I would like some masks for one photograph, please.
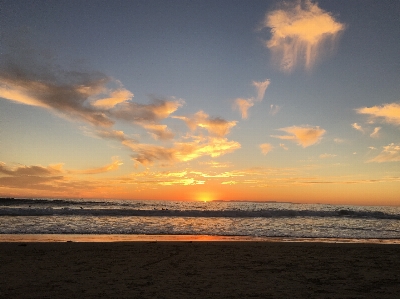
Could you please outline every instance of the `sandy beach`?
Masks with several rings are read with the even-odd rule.
[[[131,242],[97,243],[60,242],[56,243],[0,243],[0,298],[180,298],[397,298],[400,291],[400,245],[303,243],[263,242]]]

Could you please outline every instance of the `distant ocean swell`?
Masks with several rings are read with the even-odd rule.
[[[277,202],[203,202],[103,200],[49,199],[24,199],[0,198],[0,234],[82,234],[129,235],[195,235],[304,238],[343,238],[357,240],[363,239],[400,240],[400,207],[373,207],[334,205],[281,203]]]
[[[264,218],[287,217],[339,217],[369,219],[387,219],[400,220],[400,214],[394,214],[386,213],[379,211],[358,211],[342,209],[333,211],[298,210],[284,209],[250,210],[181,210],[159,209],[147,210],[149,209],[121,209],[115,208],[109,209],[105,208],[99,209],[73,208],[3,208],[0,208],[0,216],[121,216],[164,217],[217,217],[240,218]]]

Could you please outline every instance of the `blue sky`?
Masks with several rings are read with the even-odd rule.
[[[289,1],[286,5],[278,1],[21,1],[1,1],[0,86],[0,196],[95,197],[137,199],[234,199],[367,204],[398,204],[400,173],[400,99],[400,27],[398,23],[400,3],[395,1]]]

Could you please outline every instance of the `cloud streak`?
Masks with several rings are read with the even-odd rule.
[[[11,176],[47,176],[58,175],[62,173],[62,168],[63,164],[49,165],[51,166],[46,167],[34,165],[32,166],[20,166],[15,168],[11,168],[7,167],[5,163],[0,162],[0,173]]]
[[[33,190],[42,191],[50,191],[54,194],[64,194],[64,196],[70,196],[74,194],[79,194],[88,190],[97,188],[101,185],[92,180],[86,180],[78,179],[78,175],[93,175],[108,172],[116,169],[123,163],[115,156],[112,163],[105,166],[91,169],[77,170],[63,170],[63,163],[56,164],[45,167],[38,165],[10,167],[0,161],[0,188],[12,189],[24,193],[23,190],[30,190],[29,193]]]
[[[281,70],[285,72],[292,72],[299,64],[303,64],[306,69],[311,69],[321,54],[327,50],[324,46],[329,42],[334,42],[340,32],[345,29],[345,25],[337,21],[330,13],[323,10],[318,5],[309,0],[302,1],[300,0],[293,3],[284,3],[281,9],[274,10],[267,13],[260,29],[267,28],[271,28],[271,37],[264,45],[271,50],[273,57],[277,62]]]
[[[67,172],[70,174],[81,174],[88,175],[104,173],[116,170],[120,167],[119,166],[123,164],[121,160],[120,161],[118,157],[113,157],[113,162],[107,165],[100,167],[90,169],[78,170],[71,170]]]

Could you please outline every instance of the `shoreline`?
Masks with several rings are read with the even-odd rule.
[[[205,235],[166,235],[112,234],[105,235],[89,234],[0,234],[0,243],[26,242],[31,243],[75,242],[101,243],[116,242],[256,242],[311,243],[322,243],[377,244],[400,244],[400,239],[358,239],[336,238],[301,238],[279,237],[263,237],[241,236],[227,236]]]
[[[0,243],[0,298],[172,298],[176,299],[183,298],[397,298],[400,291],[400,245],[363,244],[345,243],[283,242],[220,242],[216,241],[198,242],[182,242],[178,241],[158,242],[143,242],[72,242]]]

